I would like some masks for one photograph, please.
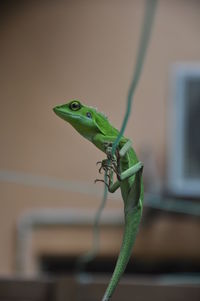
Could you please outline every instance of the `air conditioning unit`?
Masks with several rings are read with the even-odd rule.
[[[200,63],[191,64],[181,63],[173,65],[170,81],[170,91],[171,91],[168,123],[169,121],[169,138],[168,143],[169,147],[168,154],[168,177],[167,175],[168,188],[170,192],[178,196],[196,197],[200,197]]]

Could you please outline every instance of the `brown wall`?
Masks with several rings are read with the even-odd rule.
[[[1,122],[0,133],[1,152],[0,157],[1,180],[0,185],[0,273],[9,274],[14,270],[15,239],[16,223],[20,215],[27,210],[40,207],[72,207],[81,208],[97,206],[98,198],[84,196],[80,193],[75,193],[49,187],[43,183],[46,176],[67,181],[83,181],[92,184],[97,174],[95,162],[104,156],[70,127],[56,117],[51,110],[53,106],[74,97],[105,112],[116,127],[120,127],[125,109],[125,101],[134,65],[142,21],[144,1],[114,0],[108,1],[76,0],[74,1],[27,1],[12,10],[6,11],[1,21],[0,36],[0,95],[1,103],[0,118]],[[147,148],[152,151],[159,168],[159,174],[163,177],[165,170],[166,140],[168,97],[169,88],[168,86],[169,72],[171,64],[178,61],[200,61],[199,19],[200,1],[177,0],[173,1],[161,0],[158,6],[153,32],[142,75],[135,96],[132,115],[125,134],[133,140],[138,153]],[[121,207],[120,203],[110,202],[109,207]],[[11,180],[11,174],[6,174],[5,171],[17,171]],[[36,175],[34,179],[29,179],[27,175]],[[39,181],[37,176],[44,176]],[[24,184],[29,180],[30,185]]]

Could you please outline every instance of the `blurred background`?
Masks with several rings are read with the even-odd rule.
[[[0,207],[0,300],[12,300],[19,295],[19,300],[99,300],[109,279],[119,252],[123,230],[123,204],[119,193],[110,195],[101,220],[100,247],[96,258],[86,266],[87,277],[73,278],[76,259],[92,247],[92,224],[103,193],[103,185],[94,183],[94,179],[99,177],[96,162],[103,159],[104,155],[52,112],[52,107],[78,97],[83,103],[96,107],[107,115],[112,124],[120,129],[125,111],[127,93],[134,68],[144,13],[145,1],[129,0],[92,0],[54,0],[26,1],[2,1],[0,12],[0,99],[1,103],[0,118]],[[200,2],[196,0],[159,0],[156,16],[141,78],[136,91],[132,112],[125,135],[131,139],[140,159],[144,164],[145,202],[144,215],[131,260],[124,277],[112,300],[131,300],[134,294],[136,300],[161,300],[200,300],[200,208],[200,61]]]

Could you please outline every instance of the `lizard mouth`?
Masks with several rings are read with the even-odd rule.
[[[55,113],[57,115],[62,118],[66,120],[71,119],[80,119],[80,117],[78,115],[72,114],[62,110],[62,108],[56,107],[54,107],[53,110]]]

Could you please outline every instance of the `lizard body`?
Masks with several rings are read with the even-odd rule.
[[[103,298],[102,301],[109,301],[123,273],[130,258],[137,233],[142,214],[143,200],[143,192],[142,173],[143,165],[139,161],[134,150],[131,146],[130,140],[124,137],[124,136],[120,139],[116,153],[114,157],[111,154],[111,148],[119,133],[119,131],[111,125],[106,117],[95,109],[84,105],[77,99],[73,99],[66,104],[60,106],[56,106],[53,110],[60,117],[72,125],[82,136],[90,141],[99,149],[107,155],[107,159],[101,162],[101,166],[109,175],[109,180],[108,189],[111,193],[120,188],[124,204],[124,220],[125,224],[122,245],[113,274]],[[113,174],[116,173],[118,180],[113,184]]]

